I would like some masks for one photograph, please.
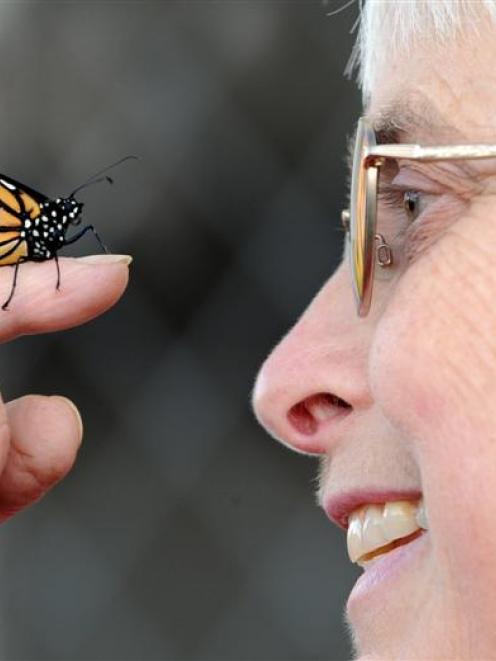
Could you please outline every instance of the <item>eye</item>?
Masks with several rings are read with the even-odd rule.
[[[417,191],[406,191],[403,195],[403,206],[405,210],[410,221],[413,222],[421,215],[425,208],[425,202],[422,198],[422,195]]]

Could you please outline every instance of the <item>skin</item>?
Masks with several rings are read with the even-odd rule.
[[[4,404],[0,399],[0,521],[3,521],[39,499],[68,473],[74,462],[81,443],[83,430],[80,414],[73,403],[61,396],[28,395]],[[62,285],[57,293],[54,288],[56,275],[53,262],[23,264],[20,269],[18,287],[9,309],[0,313],[0,341],[6,342],[23,335],[49,332],[77,326],[99,315],[116,303],[126,288],[128,277],[128,268],[125,255],[99,255],[86,258],[60,258]],[[5,300],[10,290],[12,278],[12,268],[0,268],[0,299]]]
[[[387,589],[347,607],[347,616],[357,659],[496,659],[496,516],[496,323],[494,251],[496,244],[496,159],[490,161],[426,164],[398,163],[396,174],[404,187],[424,192],[422,225],[394,271],[377,273],[371,312],[364,320],[356,317],[348,265],[344,260],[290,332],[273,351],[260,370],[253,396],[255,413],[268,432],[294,450],[318,455],[321,459],[320,499],[355,488],[422,490],[430,523],[423,550]],[[403,134],[402,141],[430,144],[465,142],[496,142],[496,28],[481,24],[478,38],[467,35],[436,52],[427,50],[433,40],[425,39],[410,52],[395,54],[379,73],[367,112],[372,118],[400,97],[421,108],[429,107],[437,122]],[[300,412],[302,403],[312,420],[305,430]],[[347,405],[339,407],[320,395],[336,395]]]

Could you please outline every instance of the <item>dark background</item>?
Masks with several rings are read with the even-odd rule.
[[[98,185],[82,193],[86,221],[94,223],[113,251],[134,255],[129,292],[113,311],[86,326],[62,333],[19,340],[2,349],[2,387],[6,400],[29,391],[70,396],[80,406],[85,422],[85,442],[73,473],[47,499],[3,526],[0,532],[1,590],[1,660],[133,660],[309,661],[350,658],[342,619],[345,600],[357,573],[347,559],[344,534],[334,529],[314,503],[316,462],[284,451],[257,426],[250,408],[250,394],[258,367],[270,349],[293,324],[340,259],[339,212],[346,200],[345,147],[359,111],[359,93],[343,74],[352,46],[356,7],[329,18],[325,14],[342,2],[204,2],[20,2],[0,5],[1,171],[53,196],[67,193],[98,169],[128,153],[141,156],[114,171],[115,186]],[[74,254],[90,254],[98,248],[87,236],[75,248]]]

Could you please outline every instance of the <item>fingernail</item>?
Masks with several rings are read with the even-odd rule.
[[[74,413],[76,417],[80,433],[80,439],[83,435],[83,425],[81,415],[78,409],[74,403],[69,399],[63,396],[57,395],[53,395],[57,398],[64,401]]]
[[[127,266],[130,265],[133,259],[130,255],[104,254],[99,254],[97,255],[92,255],[78,258],[78,261],[91,264],[113,264],[118,263],[123,264]]]

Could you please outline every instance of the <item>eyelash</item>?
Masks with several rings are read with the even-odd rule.
[[[412,223],[416,221],[418,217],[412,219],[410,215],[415,212],[406,210],[407,195],[412,195],[410,199],[418,202],[421,193],[417,191],[409,189],[408,190],[396,188],[386,183],[379,188],[378,195],[378,201],[384,203],[387,207],[397,209],[401,207],[409,217]]]

